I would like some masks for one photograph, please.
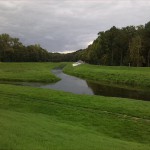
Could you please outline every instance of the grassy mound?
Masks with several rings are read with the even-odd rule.
[[[91,80],[102,83],[111,84],[120,85],[143,88],[150,89],[150,68],[135,67],[111,66],[102,66],[85,64],[77,66],[78,67],[72,67],[71,63],[70,65],[68,65],[64,68],[64,72],[72,75],[86,79]]]
[[[27,87],[23,87],[12,85],[7,85],[1,84],[0,87],[0,149],[10,149],[14,150],[19,149],[36,149],[67,150],[84,150],[82,149],[91,150],[126,150],[130,149],[135,150],[146,150],[150,149],[149,140],[150,142],[150,132],[149,128],[150,124],[150,104],[149,102],[117,98],[112,98],[97,96],[92,96],[78,95],[46,89]]]
[[[51,73],[51,69],[52,69],[62,64],[60,63],[0,63],[0,81],[4,81],[21,82],[51,82],[55,82],[59,80],[58,78]]]

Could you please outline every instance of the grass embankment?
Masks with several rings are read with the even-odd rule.
[[[1,81],[20,82],[49,82],[49,83],[58,81],[59,79],[50,72],[51,70],[52,69],[58,66],[62,66],[60,65],[64,63],[0,63],[0,83]]]
[[[139,101],[117,98],[112,98],[96,96],[77,95],[68,93],[60,92],[52,90],[29,87],[25,87],[12,85],[7,85],[1,84],[0,87],[0,149],[10,149],[14,150],[19,149],[38,149],[45,150],[49,149],[54,150],[100,150],[150,150],[150,144],[149,146],[150,136],[150,102]]]
[[[142,88],[146,89],[150,89],[150,68],[137,67],[133,67],[113,66],[102,66],[85,64],[77,66],[78,67],[72,67],[71,63],[64,68],[64,72],[68,74],[70,74],[79,77],[97,82],[99,82],[103,84],[109,84],[121,86],[127,86],[142,89]]]

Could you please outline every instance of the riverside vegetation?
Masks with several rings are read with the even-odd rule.
[[[108,150],[112,149],[119,150],[150,150],[149,140],[150,142],[150,103],[145,101],[121,98],[117,98],[98,96],[78,95],[47,89],[6,84],[0,84],[0,149],[10,149],[14,150],[19,149],[33,149],[70,150],[84,150],[82,149],[91,150]],[[37,82],[57,82],[59,79],[49,72],[52,68],[61,67],[65,64],[57,63],[0,63],[0,80],[10,81]],[[77,71],[81,74],[81,70],[86,73],[88,67],[91,71],[98,79],[97,71],[101,69],[95,66],[84,65],[75,68],[72,72]],[[143,67],[143,71],[140,71],[143,77],[147,78],[146,74],[149,74],[149,70]],[[70,65],[65,68],[68,71],[68,67],[72,67]],[[109,69],[106,69],[110,74]],[[147,87],[148,84],[143,84]]]
[[[109,66],[91,65],[87,64],[81,65],[77,67],[72,67],[71,63],[70,65],[68,65],[64,68],[64,72],[75,76],[90,80],[98,82],[105,84],[111,84],[117,86],[122,86],[128,88],[134,88],[145,89],[150,90],[150,68],[148,67],[139,67],[113,66]]]

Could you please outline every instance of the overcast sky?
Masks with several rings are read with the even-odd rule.
[[[20,38],[21,42],[26,45],[39,43],[42,47],[52,52],[64,52],[76,50],[87,47],[97,36],[97,32],[106,30],[113,26],[120,27],[124,27],[128,25],[138,25],[147,23],[150,19],[150,0],[0,0],[0,34],[4,33],[8,33],[12,36]]]

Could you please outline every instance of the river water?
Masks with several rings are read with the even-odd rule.
[[[108,85],[103,85],[95,83],[88,81],[72,76],[68,75],[63,73],[62,70],[53,70],[52,72],[58,77],[62,79],[56,83],[44,85],[39,86],[42,88],[47,88],[52,89],[69,92],[77,94],[97,95],[116,97],[130,98],[134,99],[138,99],[148,101],[150,101],[150,92],[148,91],[143,91],[131,90],[122,88],[107,86]]]
[[[73,93],[78,94],[83,94],[94,95],[93,91],[92,90],[88,85],[86,81],[76,77],[68,75],[63,73],[62,70],[54,70],[52,71],[53,73],[54,74],[61,79],[61,80],[55,83],[50,84],[41,86],[43,88],[47,88],[59,90]]]

